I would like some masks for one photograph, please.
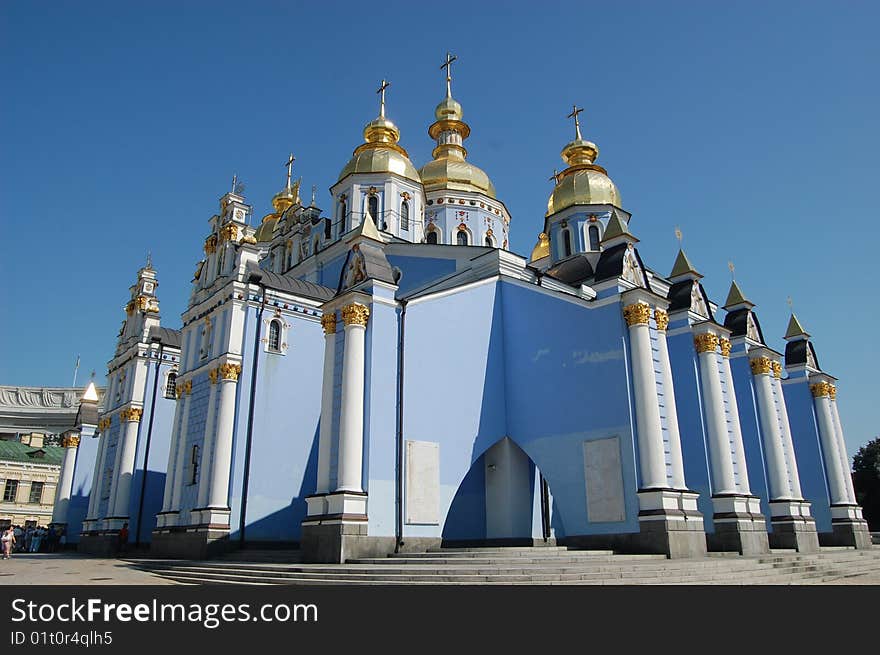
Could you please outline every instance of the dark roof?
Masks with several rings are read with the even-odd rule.
[[[247,273],[260,275],[260,283],[267,288],[291,293],[298,296],[323,301],[331,299],[335,294],[333,290],[327,287],[290,276],[277,274],[260,268],[255,265],[248,265]]]
[[[624,243],[620,243],[603,251],[596,265],[595,280],[598,282],[622,276],[624,259],[627,250],[630,244]],[[647,277],[645,272],[645,268],[637,248],[633,248],[641,273],[643,282],[641,286],[649,288]]]
[[[547,270],[545,274],[564,283],[574,286],[577,286],[585,280],[591,278],[594,274],[593,268],[586,255],[579,253],[566,259]]]
[[[181,335],[180,331],[157,326],[151,326],[149,333],[149,340],[157,340],[167,346],[179,349],[181,346]]]
[[[40,448],[38,448],[15,441],[0,440],[0,461],[12,461],[32,463],[38,463],[50,465],[60,465],[63,457],[63,447],[45,445]]]
[[[728,312],[724,320],[724,327],[731,329],[731,336],[737,337],[747,335],[749,314],[751,313],[757,329],[760,342],[764,344],[766,343],[764,339],[761,327],[756,315],[745,307],[734,311]]]
[[[811,342],[805,339],[792,341],[787,342],[785,350],[785,365],[790,365],[807,364],[807,356],[808,348],[811,353],[817,369],[821,370],[819,364],[815,351]]]
[[[670,287],[667,297],[670,301],[670,305],[668,311],[673,312],[682,309],[691,309],[692,305],[691,295],[694,282],[695,281],[689,278],[675,283]],[[711,304],[703,286],[698,282],[699,289],[711,319]]]
[[[80,405],[74,424],[75,426],[86,425],[90,425],[97,426],[98,422],[98,416],[97,403],[88,401],[81,401]]]

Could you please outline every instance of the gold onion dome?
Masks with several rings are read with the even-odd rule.
[[[292,206],[301,204],[299,196],[300,179],[291,185],[288,178],[288,184],[285,189],[273,196],[272,200],[272,204],[275,211],[264,216],[261,224],[257,229],[255,233],[255,237],[258,242],[267,242],[272,240],[273,236],[274,230],[284,211]]]
[[[530,261],[534,262],[550,255],[550,241],[548,235],[542,231],[538,236],[538,240],[532,251]]]
[[[338,177],[339,182],[352,173],[393,173],[416,182],[420,182],[419,174],[409,159],[406,150],[399,145],[400,132],[396,125],[385,117],[384,90],[388,86],[384,81],[381,89],[382,97],[379,116],[366,125],[363,132],[365,142],[354,150],[352,158],[344,167]]]
[[[548,201],[548,216],[575,205],[610,204],[621,207],[621,199],[617,187],[609,177],[605,169],[594,163],[600,151],[595,144],[582,138],[577,117],[577,108],[573,113],[576,129],[576,138],[565,146],[560,155],[568,167],[556,176],[556,185]]]

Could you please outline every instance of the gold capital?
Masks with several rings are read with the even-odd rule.
[[[219,372],[217,368],[213,368],[209,370],[209,377],[211,384],[216,384],[218,377]]]
[[[103,432],[110,428],[112,422],[110,417],[106,417],[99,420],[97,428],[98,428],[98,432]]]
[[[831,397],[834,386],[827,382],[823,381],[818,383],[810,385],[810,389],[813,396],[817,398],[822,397]],[[833,393],[836,397],[836,388]]]
[[[749,363],[753,375],[770,374],[773,370],[773,361],[766,357],[758,357],[760,358],[751,359]]]
[[[322,316],[321,320],[321,324],[324,331],[326,335],[335,334],[337,321],[335,311],[330,313],[326,313]]]
[[[709,333],[705,333],[694,336],[694,345],[697,353],[714,352],[718,348],[720,339],[717,335]]]
[[[370,315],[370,309],[366,306],[359,303],[353,303],[346,306],[342,309],[342,318],[345,326],[354,325],[366,326]]]
[[[830,385],[829,396],[831,400],[836,401],[836,396],[837,390],[835,385]]]
[[[623,314],[628,326],[631,327],[635,325],[645,324],[649,323],[651,313],[650,306],[644,303],[639,302],[623,307]]]
[[[772,366],[773,374],[776,379],[781,379],[781,370],[782,366],[779,361],[773,361]]]
[[[667,329],[669,321],[668,313],[664,310],[659,308],[655,308],[654,312],[654,316],[658,331],[664,331]]]
[[[205,242],[204,249],[206,255],[212,254],[215,251],[217,243],[217,239],[216,235],[212,235],[207,238]]]
[[[187,380],[177,384],[176,393],[178,399],[185,395],[191,394],[192,388],[192,380]]]
[[[143,412],[143,410],[139,408],[128,408],[120,411],[120,420],[124,422],[140,422]]]
[[[231,364],[227,363],[219,366],[218,370],[221,378],[225,380],[237,381],[242,370],[241,366],[237,364]]]
[[[727,339],[722,337],[720,340],[720,345],[721,353],[723,357],[729,358],[732,346],[731,341]]]
[[[220,237],[221,241],[236,241],[238,234],[238,227],[232,223],[228,223],[222,227],[220,231]]]
[[[61,446],[65,448],[74,447],[78,447],[80,440],[80,435],[67,435],[61,438]]]

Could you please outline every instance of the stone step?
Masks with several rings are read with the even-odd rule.
[[[427,552],[432,553],[463,553],[472,552],[495,553],[512,553],[523,552],[548,551],[567,552],[571,549],[565,546],[547,545],[537,545],[535,546],[508,546],[486,547],[449,547],[429,548]],[[610,554],[615,552],[611,550],[591,551],[576,551],[572,550],[571,552],[598,552]]]

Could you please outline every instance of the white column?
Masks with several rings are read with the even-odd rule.
[[[670,487],[667,478],[661,419],[660,415],[649,328],[650,308],[647,304],[639,302],[623,308],[624,317],[629,327],[633,384],[635,399],[641,481],[641,488],[645,489]]]
[[[844,473],[841,466],[841,461],[833,419],[830,396],[832,385],[826,382],[809,385],[814,398],[814,403],[818,422],[819,434],[823,452],[829,487],[831,504],[848,504],[848,496]]]
[[[192,382],[188,380],[185,384],[185,394],[182,399],[183,405],[183,413],[176,445],[176,450],[173,454],[173,478],[168,511],[179,511],[184,483],[183,474],[185,463],[189,416],[191,409],[191,394]]]
[[[719,343],[718,335],[706,333],[694,336],[694,342],[700,365],[700,374],[706,425],[708,433],[708,442],[713,484],[713,495],[737,493],[735,481],[732,456],[725,414],[723,408],[723,399],[716,353]]]
[[[778,418],[771,388],[772,361],[765,357],[759,357],[749,361],[754,381],[758,404],[758,411],[769,480],[770,492],[770,500],[799,498],[790,487],[787,463],[780,431]]]
[[[92,474],[92,482],[89,494],[89,500],[86,520],[95,520],[99,518],[97,515],[99,505],[105,467],[106,448],[108,439],[106,432],[110,426],[110,418],[100,419],[98,428],[100,432],[99,443],[95,461],[95,467]]]
[[[336,311],[323,315],[321,322],[325,335],[325,345],[323,371],[321,408],[317,468],[317,476],[316,493],[329,493],[331,443],[335,356],[336,324]]]
[[[201,473],[198,481],[197,508],[203,508],[207,506],[209,494],[210,477],[209,472],[216,427],[216,405],[218,401],[219,391],[217,384],[219,369],[211,369],[209,374],[210,382],[205,431],[201,447],[199,466]]]
[[[127,517],[129,509],[131,484],[133,479],[137,446],[137,440],[138,430],[143,412],[141,408],[130,408],[120,411],[120,417],[122,424],[121,440],[119,444],[120,453],[117,459],[118,467],[114,472],[114,477],[116,481],[116,493],[115,498],[110,498],[113,502],[113,511],[112,516],[119,517]]]
[[[61,444],[64,449],[64,453],[55,494],[51,523],[66,523],[69,501],[71,496],[77,450],[80,440],[80,434],[69,434],[62,438]]]
[[[364,400],[364,382],[365,363],[364,359],[366,326],[369,318],[369,308],[359,303],[353,303],[342,308],[342,317],[345,324],[345,340],[342,377],[340,431],[340,438],[338,458],[338,478],[337,491],[362,492]]]
[[[838,447],[841,458],[841,464],[844,475],[844,480],[850,504],[857,505],[852,479],[851,468],[851,464],[846,450],[846,446],[836,400],[836,387],[832,386],[829,397],[832,416],[836,429]]]
[[[776,393],[777,404],[780,416],[781,432],[784,448],[785,458],[788,468],[791,497],[798,499],[803,498],[795,452],[786,404],[781,382],[781,362],[773,362],[773,378],[771,382]]]
[[[732,344],[727,338],[720,338],[720,347],[722,356],[721,367],[728,395],[727,400],[729,409],[730,429],[732,435],[735,463],[740,474],[739,493],[749,495],[751,494],[740,420],[732,372],[729,359]]]
[[[173,427],[172,437],[169,447],[168,461],[166,469],[166,475],[163,498],[162,512],[167,512],[171,510],[176,471],[177,452],[181,438],[185,436],[182,429],[182,424],[188,406],[189,392],[191,388],[191,381],[178,381],[176,392],[177,398]]]
[[[677,489],[686,489],[678,419],[672,372],[668,349],[666,334],[669,319],[666,311],[655,307],[654,314],[658,332],[657,337],[657,351],[663,373],[663,384],[667,421],[667,427],[670,451],[672,486]]]
[[[218,413],[216,435],[213,446],[213,454],[209,476],[210,483],[207,506],[216,509],[225,509],[229,507],[228,491],[232,458],[232,447],[236,406],[236,392],[237,382],[242,369],[240,365],[227,363],[219,366],[220,378],[219,409]]]

